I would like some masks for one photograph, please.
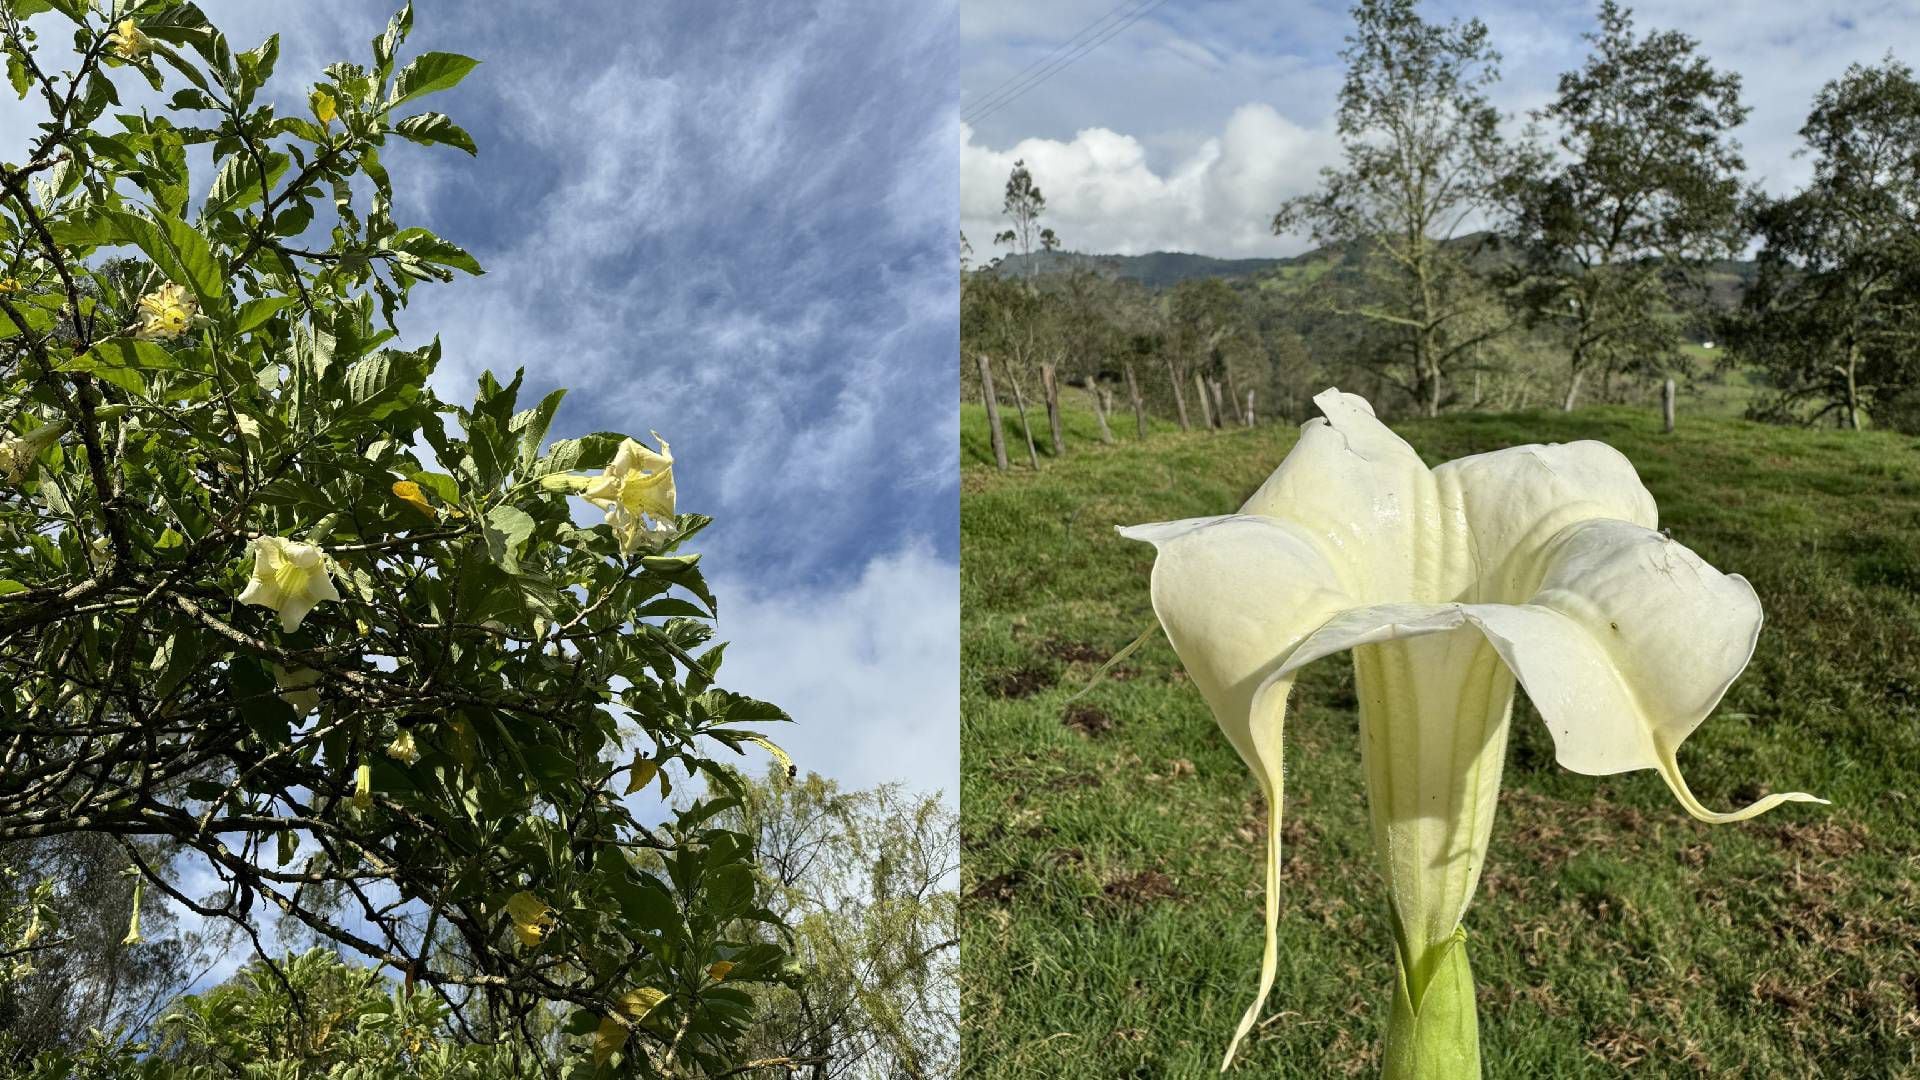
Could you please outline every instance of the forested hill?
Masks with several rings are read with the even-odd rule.
[[[1138,255],[1103,254],[1068,252],[1037,253],[1031,257],[1035,273],[1046,274],[1089,268],[1105,276],[1137,282],[1152,290],[1167,289],[1187,279],[1211,277],[1287,282],[1299,278],[1314,279],[1337,265],[1354,266],[1360,252],[1350,247],[1322,247],[1291,257],[1253,258],[1222,258],[1186,252],[1154,252]],[[1745,284],[1753,280],[1756,265],[1750,260],[1724,260],[1711,265],[1707,278],[1714,307],[1725,310],[1737,304]],[[1503,256],[1483,233],[1456,238],[1455,245],[1480,248],[1482,259],[1497,260]],[[997,263],[991,271],[1002,274],[1026,274],[1028,258],[1012,253]]]

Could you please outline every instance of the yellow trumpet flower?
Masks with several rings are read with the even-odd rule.
[[[549,905],[532,894],[524,891],[513,895],[507,902],[508,914],[516,935],[523,946],[530,948],[538,946],[555,924],[553,910]]]
[[[197,310],[197,303],[181,285],[168,283],[138,300],[140,317],[134,331],[134,337],[145,340],[157,340],[174,338],[185,332]]]
[[[585,483],[582,496],[607,513],[607,519],[618,540],[622,554],[631,555],[642,547],[658,548],[675,532],[675,494],[670,447],[657,433],[651,433],[661,448],[657,452],[630,438],[623,441],[604,474]]]
[[[136,62],[146,57],[151,48],[151,40],[140,30],[132,19],[122,19],[107,36],[108,45],[112,52],[122,59]]]

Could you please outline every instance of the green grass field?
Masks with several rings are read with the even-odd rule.
[[[1431,463],[1517,443],[1602,438],[1632,458],[1677,539],[1754,583],[1768,616],[1753,663],[1682,752],[1682,765],[1701,799],[1723,808],[1776,788],[1813,791],[1833,806],[1788,805],[1751,822],[1710,828],[1690,820],[1651,771],[1596,778],[1565,773],[1525,697],[1516,705],[1506,782],[1487,869],[1468,917],[1488,1077],[1920,1077],[1920,442],[1888,434],[1786,429],[1685,414],[1677,434],[1662,436],[1653,410],[1609,409],[1448,418],[1395,425]],[[967,405],[962,427],[963,1042],[969,1078],[1209,1076],[1255,986],[1261,937],[1263,813],[1252,781],[1159,635],[1083,700],[1065,705],[1102,662],[1153,623],[1147,591],[1152,549],[1116,538],[1114,525],[1231,512],[1280,460],[1295,437],[1289,426],[1135,439],[1126,415],[1115,447],[1098,446],[1089,415],[1069,413],[1070,455],[1030,471],[1008,409],[1014,472],[991,468],[983,410]],[[1366,824],[1349,665],[1325,660],[1300,679],[1289,714],[1280,974],[1264,1021],[1242,1049],[1239,1076],[1372,1076],[1392,964]]]

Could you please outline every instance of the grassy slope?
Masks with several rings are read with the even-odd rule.
[[[1752,665],[1681,753],[1693,789],[1721,808],[1775,788],[1815,791],[1833,807],[1787,806],[1749,823],[1711,828],[1689,820],[1651,772],[1596,779],[1559,770],[1547,735],[1524,698],[1516,707],[1506,784],[1486,874],[1468,916],[1489,1077],[1920,1075],[1913,1044],[1920,1035],[1920,723],[1920,444],[1900,436],[1793,430],[1691,416],[1665,437],[1650,410],[1600,409],[1567,415],[1459,416],[1398,426],[1430,462],[1524,442],[1604,438],[1633,459],[1675,535],[1720,568],[1749,576],[1769,618]],[[1070,458],[998,476],[987,464],[984,413],[968,405],[962,429],[964,1044],[969,1077],[1208,1076],[1255,985],[1260,938],[1262,818],[1256,788],[1159,636],[1070,711],[1062,706],[1101,661],[1153,623],[1146,589],[1151,549],[1115,538],[1113,525],[1231,511],[1291,446],[1292,429],[1161,435],[1100,448],[1088,417],[1070,413]],[[1325,661],[1300,680],[1289,719],[1281,972],[1264,1022],[1242,1051],[1241,1076],[1371,1075],[1392,969],[1363,806],[1349,666]]]

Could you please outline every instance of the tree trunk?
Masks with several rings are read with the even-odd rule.
[[[1209,388],[1213,404],[1213,426],[1217,429],[1225,427],[1227,422],[1226,411],[1226,402],[1223,398],[1223,394],[1221,382],[1217,380],[1209,380]]]
[[[1045,405],[1047,413],[1054,457],[1064,457],[1066,450],[1063,438],[1059,400],[1058,383],[1054,366],[1050,364],[1041,364],[1041,375]]]
[[[1665,433],[1671,434],[1675,428],[1675,408],[1676,390],[1675,381],[1670,378],[1664,381],[1662,396],[1663,426]]]
[[[1171,361],[1167,360],[1166,365],[1176,404],[1179,424],[1183,432],[1191,429],[1185,399],[1177,373]]]
[[[1578,368],[1574,368],[1571,373],[1563,403],[1563,412],[1570,412],[1574,409],[1583,378],[1584,372]]]
[[[1246,427],[1250,428],[1255,426],[1255,414],[1254,409],[1255,393],[1254,389],[1248,389],[1246,396],[1246,403],[1243,416]]]
[[[1100,438],[1103,444],[1111,445],[1116,441],[1109,425],[1109,417],[1112,406],[1111,391],[1095,382],[1093,386],[1094,405],[1099,428]]]
[[[1193,380],[1201,407],[1203,426],[1210,429],[1215,426],[1210,399],[1202,374],[1196,370],[1193,374]]]
[[[1233,419],[1236,424],[1244,424],[1244,418],[1240,413],[1240,398],[1233,380],[1231,366],[1225,368],[1224,377],[1224,387],[1226,399],[1233,413]]]
[[[1142,398],[1131,363],[1126,363],[1123,368],[1136,421],[1138,439],[1144,440],[1148,433],[1148,426]]]
[[[990,360],[985,353],[975,354],[982,382],[983,396],[990,432],[990,441],[998,470],[1008,471],[1009,465],[1002,426],[993,385]]]
[[[1037,471],[1039,467],[1037,453],[1024,403],[1024,396],[1019,382],[1009,370],[1008,380],[1012,387],[1022,429],[1029,455],[1031,465]]]
[[[1857,382],[1857,368],[1860,350],[1857,343],[1849,341],[1846,371],[1846,389],[1845,408],[1846,426],[1852,430],[1860,430],[1862,426],[1860,422],[1859,396]]]

